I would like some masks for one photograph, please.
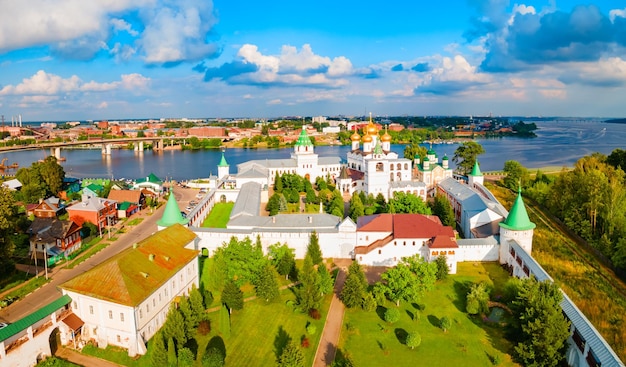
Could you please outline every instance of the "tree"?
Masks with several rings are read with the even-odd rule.
[[[422,199],[422,198],[414,194],[410,193],[408,194],[404,192],[394,192],[393,197],[389,201],[390,212],[395,213],[403,213],[424,214],[429,215],[432,213],[430,209]]]
[[[194,366],[195,362],[194,354],[193,353],[189,348],[185,347],[179,349],[177,358],[178,366],[179,367],[190,367]]]
[[[278,361],[277,366],[282,367],[303,367],[305,360],[304,355],[301,349],[291,340],[290,340],[284,348],[280,356]]]
[[[320,280],[320,293],[323,295],[330,294],[333,290],[333,279],[330,273],[326,267],[323,264],[318,267],[319,278]]]
[[[254,245],[249,237],[239,241],[236,237],[232,237],[229,243],[217,249],[214,255],[214,263],[219,268],[217,271],[221,272],[220,278],[233,280],[239,287],[247,282],[254,283],[258,273],[267,261],[263,254],[262,248]]]
[[[351,308],[362,306],[363,300],[364,291],[362,285],[357,276],[352,274],[348,274],[341,292],[340,297],[342,301],[346,307]]]
[[[504,165],[504,171],[506,175],[503,180],[504,186],[513,190],[517,190],[520,186],[525,188],[529,180],[529,175],[527,170],[522,164],[517,161],[513,160],[507,160]]]
[[[278,297],[279,293],[278,284],[276,279],[277,273],[275,269],[272,265],[268,263],[262,269],[257,279],[255,287],[256,293],[258,298],[263,299],[267,302],[273,300]]]
[[[39,165],[38,169],[40,174],[41,178],[45,184],[46,192],[47,195],[57,195],[61,190],[63,186],[63,181],[65,177],[65,173],[62,166],[57,163],[57,159],[53,156],[47,156],[42,163],[37,162],[32,166]]]
[[[381,275],[381,279],[385,282],[386,288],[386,292],[389,298],[399,306],[401,301],[413,301],[417,296],[416,288],[413,286],[415,282],[415,277],[406,264],[400,263],[396,267],[388,269]]]
[[[489,303],[489,292],[485,283],[481,282],[482,283],[476,283],[472,285],[466,299],[466,310],[469,314],[473,315],[480,314],[485,314],[489,312],[488,301]]]
[[[398,322],[400,318],[400,312],[397,308],[389,307],[391,308],[387,308],[384,314],[384,318],[386,322],[392,324]]]
[[[180,301],[178,308],[183,317],[186,329],[186,330],[190,331],[196,327],[198,323],[198,315],[193,312],[188,298],[183,296]]]
[[[446,332],[451,328],[452,324],[450,318],[449,318],[446,316],[445,316],[440,319],[440,326],[443,331]]]
[[[192,311],[197,317],[197,322],[201,321],[201,320],[205,318],[201,316],[205,314],[205,310],[203,298],[201,291],[194,284],[190,293],[189,297],[189,301]]]
[[[456,226],[456,222],[454,210],[447,198],[443,195],[437,194],[433,200],[432,205],[432,214],[438,216],[444,226],[449,226],[454,229]]]
[[[412,144],[407,145],[404,150],[403,153],[404,158],[412,160],[417,156],[418,157],[425,157],[427,154],[427,149],[424,147],[418,144],[410,143]]]
[[[447,259],[445,255],[441,256],[438,256],[435,261],[437,268],[436,278],[437,280],[441,280],[446,279],[449,273],[449,267],[447,261]]]
[[[244,304],[243,297],[243,293],[233,280],[226,283],[221,295],[221,300],[224,305],[226,305],[230,312],[233,310],[239,310],[243,309]]]
[[[319,305],[321,298],[319,273],[314,268],[312,260],[310,256],[306,256],[304,260],[302,271],[300,272],[299,279],[301,283],[299,288],[296,291],[298,302],[304,312],[306,312],[311,309],[316,309]]]
[[[562,298],[562,293],[557,285],[548,281],[539,282],[535,278],[523,279],[522,286],[515,300],[512,304],[513,318],[512,325],[512,335],[516,335],[517,343],[513,350],[517,360],[524,365],[531,366],[558,366],[564,358],[567,346],[566,341],[569,336],[569,330],[570,324],[563,314],[560,305]]]
[[[272,263],[275,267],[279,274],[284,276],[287,280],[289,276],[293,271],[295,267],[295,261],[294,250],[290,248],[285,244],[278,244],[271,245],[268,250],[268,254],[270,258]]]
[[[176,349],[173,338],[171,336],[168,340],[167,355],[167,362],[169,367],[177,367],[177,358]]]
[[[166,320],[163,326],[163,340],[167,339],[172,338],[176,341],[177,345],[182,346],[186,343],[187,339],[187,334],[185,326],[185,321],[180,311],[176,307],[174,303],[170,307]]]
[[[166,366],[168,363],[168,355],[163,338],[163,334],[161,332],[157,332],[154,336],[150,345],[151,349],[151,364],[154,366]]]
[[[225,365],[225,357],[221,349],[213,347],[208,347],[202,359],[202,367],[221,367]]]
[[[12,273],[14,269],[12,258],[15,246],[10,236],[14,231],[12,230],[15,222],[16,213],[16,209],[14,205],[14,200],[10,190],[4,186],[0,186],[0,275],[4,275]]]
[[[418,332],[414,331],[409,333],[408,334],[406,340],[406,345],[412,349],[416,348],[417,346],[418,348],[421,343],[421,336]]]
[[[366,213],[365,212],[364,206],[359,194],[355,191],[352,196],[350,202],[349,211],[349,215],[352,220],[356,223],[358,219],[358,217],[362,216]]]
[[[455,151],[452,161],[454,162],[457,168],[456,171],[460,174],[466,176],[471,172],[478,155],[485,153],[484,148],[479,143],[472,141],[468,141],[462,143]]]
[[[313,265],[317,265],[322,264],[323,259],[321,250],[319,244],[319,238],[315,230],[310,235],[310,239],[307,247],[306,256],[310,257],[313,263]]]

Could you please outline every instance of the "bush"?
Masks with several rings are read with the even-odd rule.
[[[385,321],[391,324],[398,322],[400,318],[400,311],[396,308],[389,308],[384,312],[384,317]]]
[[[301,340],[301,346],[304,348],[308,348],[310,346],[310,342],[308,338],[304,336],[303,336]]]
[[[198,333],[203,336],[209,334],[211,330],[210,323],[210,321],[208,320],[201,320],[198,326]]]
[[[377,303],[374,297],[371,293],[367,292],[366,292],[363,298],[363,302],[362,306],[363,310],[368,311],[366,312],[371,312],[375,310],[377,306]]]
[[[320,314],[319,310],[313,308],[309,310],[309,316],[315,320],[319,320],[321,317],[321,312]]]
[[[440,326],[443,331],[446,332],[450,329],[451,325],[452,324],[450,319],[447,317],[445,316],[441,318],[440,322]]]
[[[316,332],[316,326],[312,324],[309,323],[306,327],[306,330],[309,335],[314,335]]]
[[[417,332],[412,332],[407,335],[406,341],[406,345],[412,349],[416,348],[417,347],[421,344],[421,335]]]

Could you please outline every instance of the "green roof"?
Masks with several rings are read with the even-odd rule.
[[[313,145],[307,133],[305,128],[303,127],[301,132],[295,145],[298,146],[313,146]]]
[[[473,176],[477,177],[478,176],[483,176],[480,170],[479,165],[477,160],[476,160],[473,167],[471,172],[470,175]]]
[[[174,196],[173,190],[171,188],[169,197],[164,210],[163,215],[161,219],[157,221],[157,225],[161,227],[168,227],[176,223],[184,225],[188,223],[188,219],[183,218],[179,207]]]
[[[444,156],[442,160],[448,160],[450,159],[446,156],[448,155],[444,155]]]
[[[95,184],[96,183],[92,183],[84,187],[90,190],[95,193],[97,193],[103,190],[105,188],[101,185]]]
[[[149,182],[158,184],[162,184],[163,183],[162,180],[152,173],[146,178],[141,178],[136,180],[136,183]]]
[[[436,153],[432,148],[427,151],[427,155],[436,155]]]
[[[59,287],[63,289],[96,298],[124,305],[135,307],[145,300],[170,279],[185,266],[197,258],[197,251],[188,249],[184,247],[196,238],[196,234],[184,226],[177,224],[162,230],[143,240],[136,245],[123,251],[88,271],[75,277]]]
[[[68,304],[72,301],[69,295],[64,295],[58,299],[17,321],[0,330],[0,341],[3,341],[15,335],[33,325],[44,318]]]
[[[523,201],[520,188],[518,195],[505,221],[501,222],[500,226],[506,229],[522,231],[527,230],[534,229],[536,225],[530,221]]]
[[[221,159],[218,165],[220,167],[227,167],[229,166],[225,159],[224,152],[222,152]]]
[[[373,152],[375,154],[383,154],[383,152],[382,148],[380,144],[380,140],[377,140],[377,142]]]
[[[126,210],[133,204],[127,201],[121,202],[123,203],[118,204],[118,210]]]

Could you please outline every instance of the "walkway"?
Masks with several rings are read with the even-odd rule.
[[[56,351],[55,356],[64,360],[77,364],[81,366],[98,367],[120,367],[121,365],[99,358],[93,356],[85,355],[68,348],[62,347]]]
[[[325,323],[322,335],[316,351],[313,367],[323,367],[331,365],[334,360],[341,331],[345,309],[344,305],[339,298],[342,289],[346,278],[346,273],[344,269],[340,267],[335,284],[334,291],[329,311]]]

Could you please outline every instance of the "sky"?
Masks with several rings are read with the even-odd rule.
[[[626,3],[622,0],[598,0],[584,3],[579,0],[553,0],[517,2],[502,0],[472,0],[383,2],[367,0],[268,1],[228,0],[0,0],[0,112],[6,119],[21,114],[24,121],[56,121],[158,118],[321,116],[347,116],[450,115],[626,117]]]

